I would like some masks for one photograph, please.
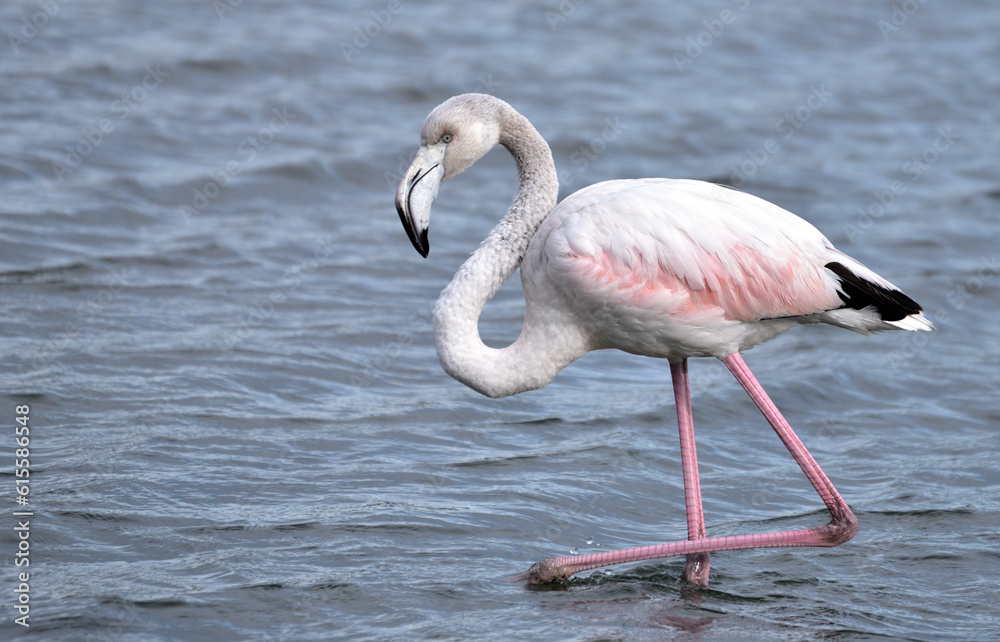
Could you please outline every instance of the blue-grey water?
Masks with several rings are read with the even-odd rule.
[[[17,0],[0,7],[0,290],[3,302],[0,474],[0,639],[25,631],[47,640],[588,640],[840,639],[987,640],[1000,636],[1000,264],[1000,8],[994,2],[584,2],[365,2]],[[395,184],[416,148],[424,115],[451,94],[493,92],[529,117],[552,145],[564,195],[599,180],[646,176],[690,177],[733,184],[797,213],[926,306],[937,332],[866,337],[829,327],[801,327],[745,355],[749,364],[857,514],[862,528],[854,540],[837,548],[714,553],[711,589],[691,591],[680,582],[681,558],[584,573],[559,590],[534,591],[501,580],[545,556],[678,540],[686,535],[674,410],[667,363],[614,352],[590,354],[545,389],[498,401],[481,398],[440,371],[428,315],[436,295],[505,209],[517,183],[513,162],[502,148],[442,188],[433,212],[430,259],[421,259],[408,243],[393,207]],[[720,363],[703,359],[690,366],[708,529],[711,536],[801,527],[823,521],[822,505],[759,413]],[[16,624],[15,420],[21,404],[30,405],[30,546],[30,630]],[[515,278],[485,310],[480,331],[492,346],[511,342],[519,332],[524,302]]]

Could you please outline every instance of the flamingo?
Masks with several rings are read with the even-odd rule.
[[[783,417],[742,359],[741,353],[800,324],[825,323],[864,334],[885,330],[929,331],[934,328],[915,301],[861,263],[838,250],[811,224],[782,208],[744,192],[702,181],[655,178],[606,181],[584,188],[557,204],[558,179],[550,148],[530,122],[507,103],[489,94],[464,94],[450,98],[430,112],[421,128],[421,145],[396,194],[396,208],[410,241],[421,256],[428,257],[430,208],[441,183],[467,169],[499,143],[508,149],[518,166],[518,189],[506,214],[460,268],[436,302],[433,315],[436,346],[442,368],[460,382],[489,397],[500,398],[546,386],[563,368],[590,351],[615,348],[633,354],[668,359],[675,395],[689,540],[592,554],[547,557],[516,578],[529,584],[560,582],[581,571],[622,563],[686,555],[683,579],[697,586],[708,586],[711,552],[762,547],[836,546],[851,539],[858,530],[855,515]],[[687,359],[713,356],[724,363],[753,400],[822,499],[831,516],[829,523],[802,530],[706,538],[691,408]],[[513,345],[499,349],[488,347],[480,339],[477,322],[485,305],[519,266],[526,306],[522,330]]]

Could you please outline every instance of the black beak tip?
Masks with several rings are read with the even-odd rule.
[[[414,247],[423,258],[427,258],[429,251],[428,228],[421,231],[418,241],[420,242],[414,241]]]
[[[428,229],[422,230],[418,238],[416,234],[402,204],[397,201],[396,206],[398,214],[409,239],[416,250],[424,259],[428,256],[429,250]]]

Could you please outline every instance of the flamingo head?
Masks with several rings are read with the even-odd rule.
[[[463,94],[449,99],[434,109],[427,117],[421,130],[421,145],[411,165],[402,178],[396,194],[396,208],[408,237],[418,253],[426,257],[429,251],[428,233],[431,207],[441,182],[467,169],[500,142],[501,108],[507,104],[491,96],[482,94]]]

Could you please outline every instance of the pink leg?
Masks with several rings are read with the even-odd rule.
[[[770,533],[707,538],[586,555],[546,558],[515,578],[533,584],[562,581],[576,573],[609,565],[682,555],[688,555],[715,551],[767,547],[835,546],[851,539],[857,533],[857,521],[853,513],[773,404],[738,353],[733,353],[722,360],[755,402],[821,497],[831,514],[831,522],[808,529]]]
[[[677,412],[688,527],[688,540],[703,540],[706,536],[699,477],[693,421],[691,408],[687,358],[677,363],[670,363]],[[685,581],[707,588],[710,568],[710,557],[708,552],[688,554],[685,568],[682,576]]]

